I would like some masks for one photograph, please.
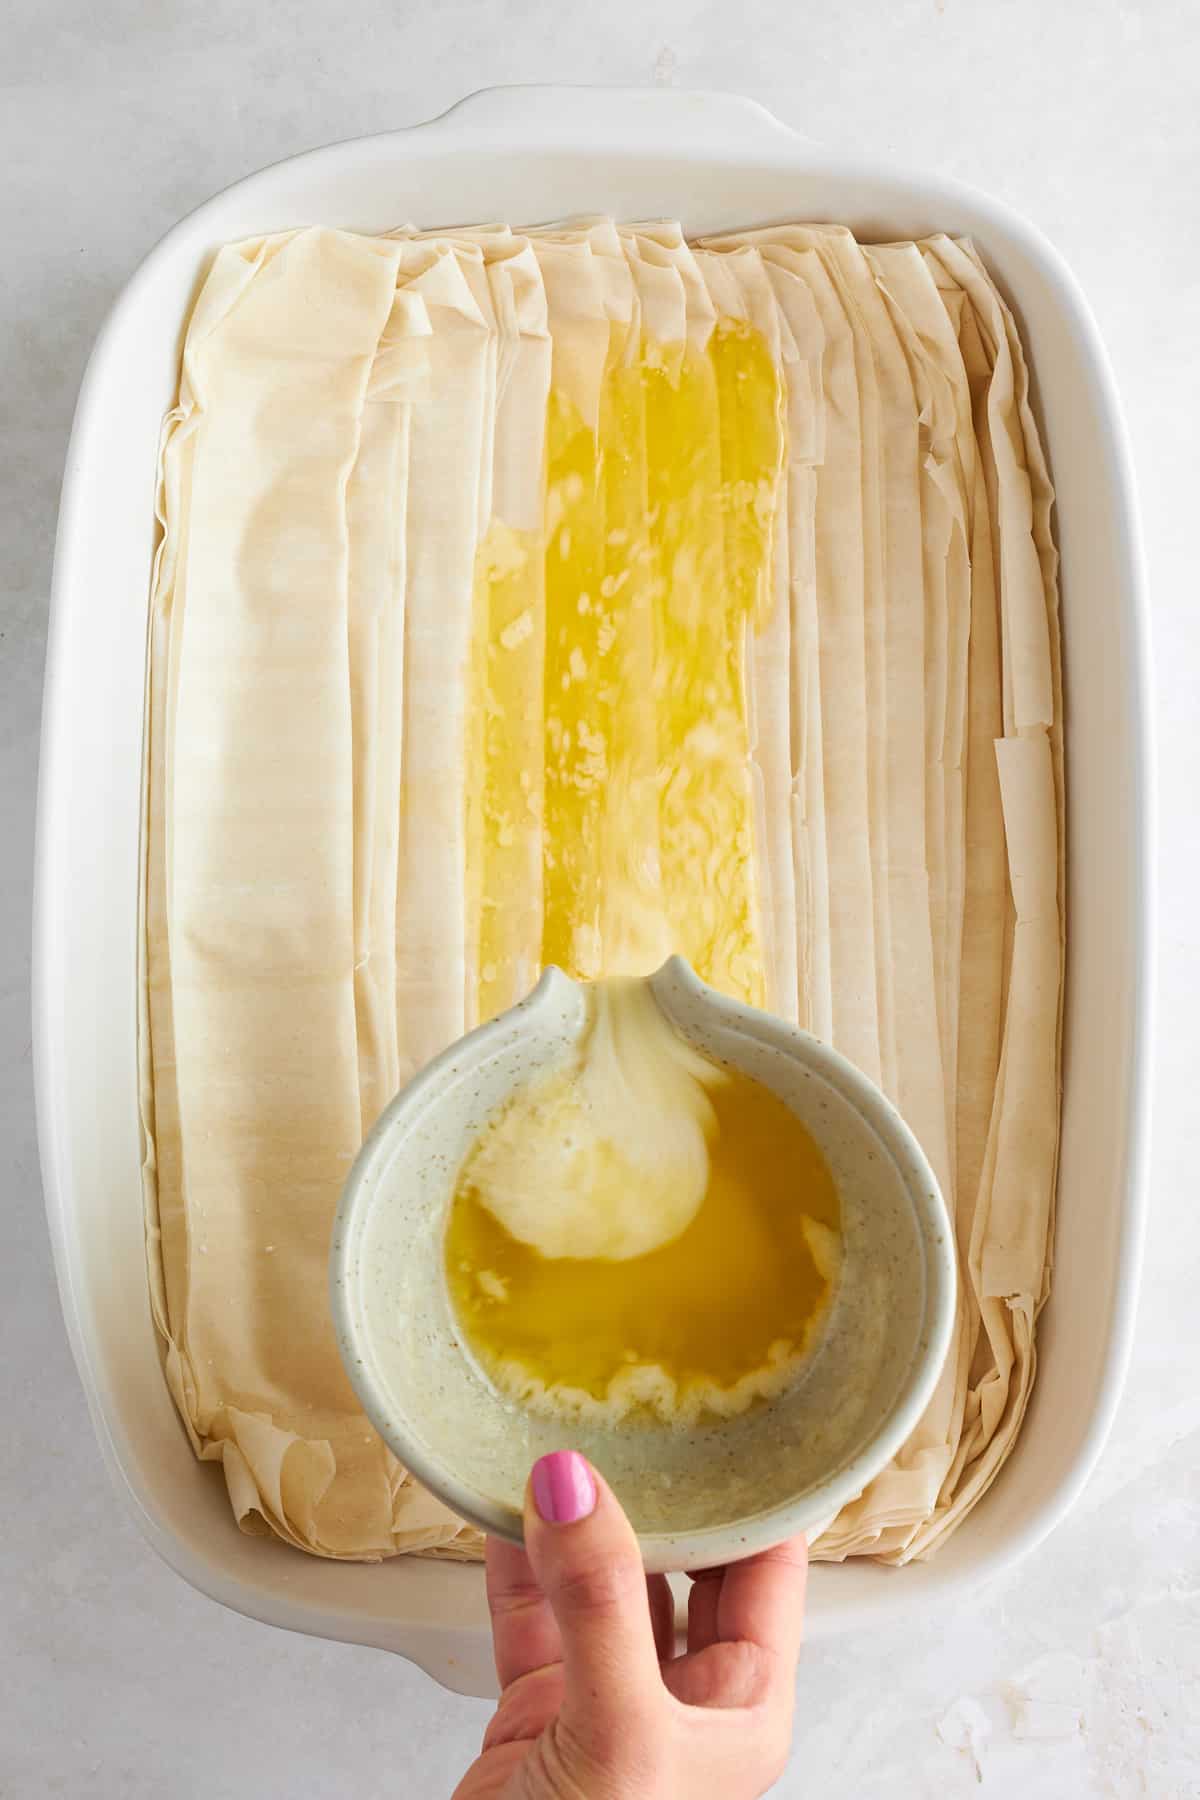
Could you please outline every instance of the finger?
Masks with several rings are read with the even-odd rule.
[[[664,1665],[662,1671],[663,1684],[684,1705],[714,1711],[734,1711],[752,1708],[772,1699],[782,1702],[784,1698],[778,1676],[778,1664],[765,1650],[747,1640],[735,1643],[717,1642],[696,1653]]]
[[[524,1548],[490,1536],[485,1551],[487,1594],[492,1623],[494,1653],[498,1678],[502,1689],[532,1671],[557,1661],[561,1655],[561,1642],[551,1609],[537,1581]]]
[[[721,1580],[717,1612],[718,1639],[729,1642],[749,1641],[773,1653],[788,1674],[789,1684],[802,1640],[808,1560],[807,1543],[801,1536],[745,1560],[728,1565]]]
[[[647,1577],[647,1591],[656,1649],[660,1662],[673,1658],[675,1651],[675,1602],[666,1575],[655,1574]]]
[[[724,1568],[717,1568],[694,1572],[688,1603],[687,1651],[689,1655],[696,1654],[718,1641],[717,1614]]]
[[[563,1691],[563,1671],[560,1663],[554,1663],[533,1671],[511,1683],[503,1690],[495,1713],[486,1728],[482,1747],[485,1754],[509,1743],[533,1741],[557,1716],[561,1707]]]
[[[645,1575],[635,1534],[609,1487],[576,1451],[557,1451],[535,1463],[525,1498],[525,1540],[531,1566],[553,1610],[561,1640],[565,1679],[563,1718],[581,1744],[608,1746],[629,1735],[630,1722],[645,1717],[662,1693]]]

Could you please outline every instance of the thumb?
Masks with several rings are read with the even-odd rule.
[[[533,1467],[525,1501],[524,1542],[534,1572],[558,1623],[563,1654],[564,1696],[559,1716],[572,1737],[604,1767],[620,1748],[633,1749],[639,1734],[636,1725],[653,1713],[662,1689],[644,1570],[634,1531],[609,1487],[578,1452],[562,1450],[540,1458]]]

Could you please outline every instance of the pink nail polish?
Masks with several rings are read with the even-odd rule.
[[[569,1450],[561,1450],[543,1456],[533,1465],[532,1484],[534,1501],[540,1517],[548,1523],[573,1523],[589,1516],[595,1507],[597,1496],[596,1484],[588,1463],[579,1453]]]

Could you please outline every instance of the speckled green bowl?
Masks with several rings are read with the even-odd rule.
[[[340,1200],[331,1253],[331,1302],[341,1355],[364,1409],[397,1456],[440,1499],[483,1530],[520,1541],[522,1494],[530,1464],[542,1453],[568,1444],[583,1451],[611,1481],[636,1527],[648,1569],[689,1569],[734,1559],[827,1521],[883,1468],[914,1427],[933,1391],[948,1349],[955,1305],[956,1267],[948,1213],[929,1164],[905,1122],[874,1085],[823,1043],[773,1017],[723,997],[702,983],[683,959],[675,956],[650,980],[658,1003],[680,1032],[709,1056],[767,1084],[800,1116],[823,1150],[839,1191],[844,1239],[842,1275],[824,1332],[788,1390],[738,1417],[678,1430],[644,1424],[569,1428],[532,1415],[494,1392],[460,1349],[443,1274],[443,1230],[458,1168],[488,1117],[520,1081],[568,1057],[586,1022],[585,988],[551,967],[525,1002],[461,1040],[416,1076],[388,1107],[362,1147]]]

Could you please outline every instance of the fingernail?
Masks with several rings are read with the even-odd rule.
[[[583,1456],[572,1450],[562,1450],[545,1455],[536,1461],[532,1470],[532,1486],[535,1505],[540,1517],[547,1523],[572,1523],[589,1516],[595,1507],[597,1496],[596,1484],[589,1466]]]

